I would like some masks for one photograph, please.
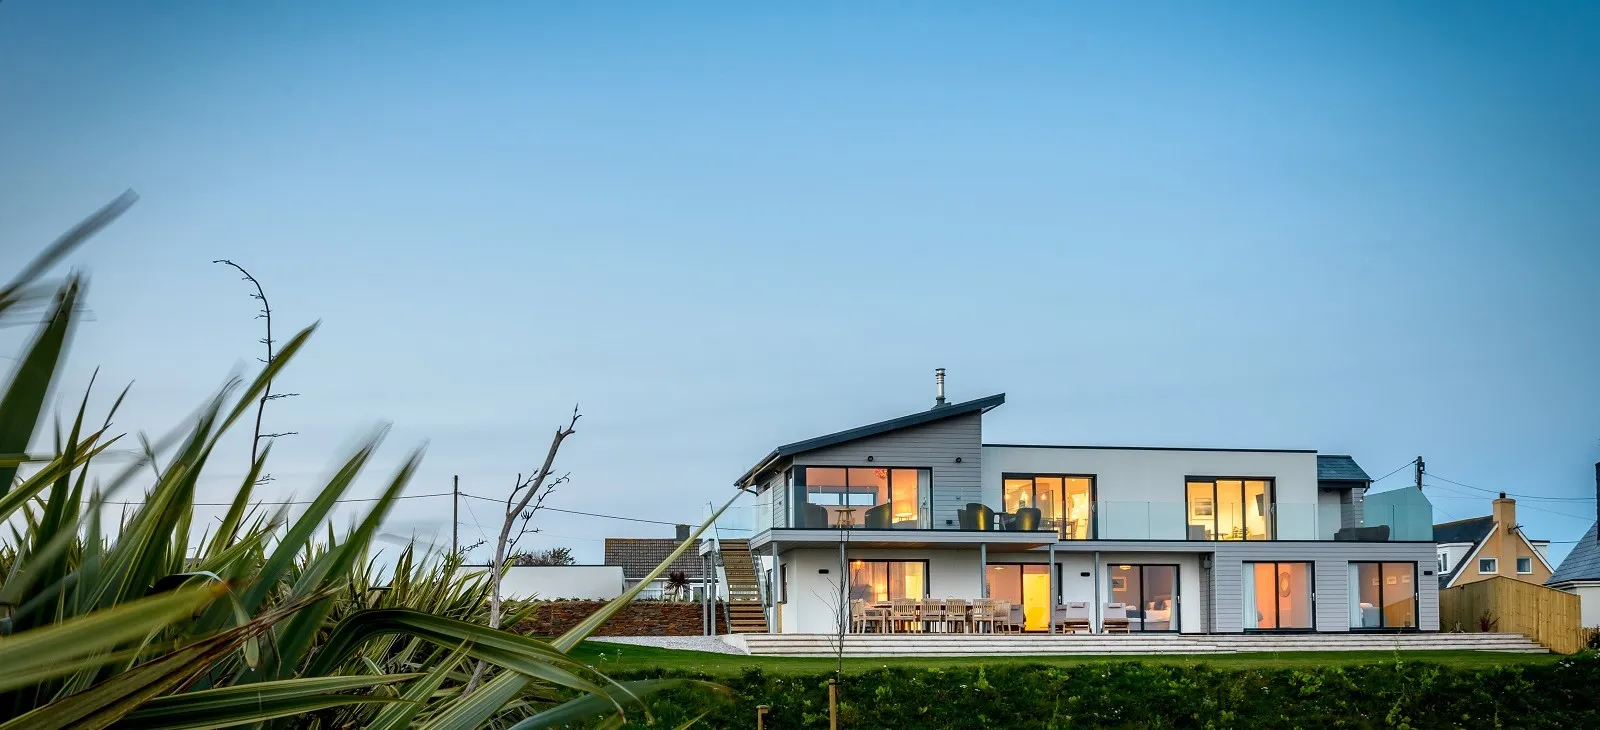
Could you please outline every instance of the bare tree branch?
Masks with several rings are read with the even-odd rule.
[[[265,336],[257,341],[265,346],[266,358],[257,360],[270,367],[275,357],[272,332],[272,313],[269,302],[259,281],[243,267],[228,259],[217,259],[211,263],[229,266],[237,270],[256,290],[248,296],[261,302],[261,310],[255,318],[265,320]],[[255,465],[260,442],[264,439],[269,439],[296,434],[296,432],[261,433],[265,408],[268,401],[298,395],[294,393],[273,394],[271,390],[272,382],[270,378],[266,383],[258,403],[254,426],[254,436],[251,442],[250,463],[252,469]],[[260,484],[271,480],[271,474],[263,474],[256,482]]]
[[[496,541],[494,557],[490,567],[489,624],[490,628],[500,628],[503,604],[501,593],[501,585],[508,558],[516,544],[523,536],[540,531],[532,520],[556,487],[569,481],[570,473],[552,479],[554,463],[564,441],[575,433],[575,425],[581,416],[579,406],[575,405],[568,423],[556,430],[544,459],[537,471],[525,476],[520,472],[505,500],[505,511],[501,528]],[[464,692],[471,693],[479,684],[486,666],[484,662],[478,661]]]

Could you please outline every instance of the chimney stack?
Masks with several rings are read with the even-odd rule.
[[[936,394],[936,400],[935,407],[946,406],[945,387],[945,368],[935,368]],[[1600,465],[1597,465],[1597,475],[1600,475]]]
[[[679,524],[675,526],[676,535],[675,533],[676,540],[680,542],[689,539],[691,532],[690,526],[685,524]]]

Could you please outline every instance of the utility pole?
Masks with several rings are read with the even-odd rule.
[[[1415,461],[1415,486],[1419,491],[1423,489],[1423,478],[1425,471],[1425,463],[1423,457],[1419,455]]]
[[[458,538],[459,522],[458,514],[459,500],[459,475],[453,475],[452,530],[452,556],[459,550]]]

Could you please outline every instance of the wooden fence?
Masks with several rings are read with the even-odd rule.
[[[1585,634],[1580,627],[1580,599],[1577,595],[1500,576],[1439,591],[1440,631],[1523,633],[1555,653],[1573,653],[1584,647]]]

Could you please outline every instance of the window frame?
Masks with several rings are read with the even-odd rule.
[[[1105,564],[1106,596],[1108,603],[1112,593],[1111,582],[1115,569],[1125,565],[1138,572],[1140,577],[1139,612],[1143,615],[1145,599],[1145,586],[1149,584],[1144,577],[1145,568],[1171,568],[1173,572],[1173,593],[1169,619],[1170,629],[1147,629],[1142,618],[1138,630],[1130,629],[1133,634],[1152,633],[1159,634],[1163,633],[1176,634],[1181,633],[1181,603],[1182,591],[1181,587],[1182,565],[1175,563],[1128,563],[1118,562]]]
[[[1438,572],[1443,573],[1451,572],[1448,563],[1448,552],[1440,552],[1438,555],[1439,563]]]
[[[1352,567],[1360,565],[1371,565],[1378,566],[1379,583],[1378,608],[1379,627],[1349,627],[1350,632],[1386,633],[1401,632],[1420,632],[1421,605],[1420,570],[1418,562],[1402,560],[1353,560],[1347,562],[1346,573],[1346,581]],[[1383,565],[1407,564],[1411,566],[1411,609],[1414,626],[1388,626],[1385,612],[1387,591],[1387,584],[1383,577]],[[1350,605],[1359,602],[1360,598],[1358,593],[1347,597],[1346,613],[1350,610]]]
[[[922,505],[918,502],[919,514],[917,520],[919,528],[887,528],[892,530],[933,529],[933,511],[935,483],[934,467],[928,466],[900,466],[872,463],[867,465],[799,464],[790,467],[790,485],[794,503],[791,508],[793,523],[803,529],[840,529],[835,525],[816,527],[805,524],[805,507],[811,503],[807,473],[810,469],[838,469],[845,472],[846,489],[852,488],[849,484],[849,472],[853,469],[882,469],[887,472],[889,505],[894,503],[894,488],[893,471],[898,470],[913,470],[919,472],[917,483],[921,482],[920,472],[927,472],[928,496],[927,514],[922,514]],[[862,525],[856,524],[847,529],[865,529]],[[855,516],[863,521],[865,509]],[[920,527],[923,523],[929,527]]]
[[[1477,565],[1479,575],[1498,575],[1498,557],[1480,557]],[[1486,563],[1494,566],[1489,570],[1483,570]]]
[[[1518,556],[1516,559],[1516,573],[1520,575],[1528,575],[1534,573],[1534,559],[1530,556]],[[1521,569],[1525,560],[1529,569],[1526,570]]]
[[[1244,570],[1253,570],[1253,566],[1266,564],[1274,566],[1274,628],[1244,628],[1245,633],[1315,633],[1317,629],[1317,603],[1316,562],[1311,560],[1286,560],[1282,561],[1243,561]],[[1276,584],[1278,579],[1280,565],[1303,565],[1307,567],[1307,582],[1310,601],[1309,611],[1310,627],[1293,627],[1285,628],[1281,626],[1282,607],[1283,597]],[[1243,581],[1241,577],[1241,592],[1243,587]]]
[[[853,586],[853,576],[852,563],[881,563],[885,564],[900,563],[917,563],[923,565],[923,581],[924,595],[920,598],[914,600],[924,600],[932,595],[931,578],[931,567],[929,559],[853,558],[846,560],[846,574],[844,578],[847,586]],[[850,588],[846,588],[847,596],[850,592]],[[891,596],[890,600],[894,600]]]
[[[1184,477],[1181,487],[1184,507],[1184,520],[1185,540],[1188,540],[1188,527],[1195,523],[1190,522],[1191,504],[1189,494],[1189,485],[1197,483],[1211,483],[1211,528],[1212,537],[1204,542],[1260,542],[1277,540],[1278,522],[1276,511],[1276,477],[1271,476],[1197,475],[1189,475]],[[1243,540],[1224,540],[1218,537],[1218,527],[1220,523],[1220,502],[1217,483],[1220,481],[1240,481],[1241,504],[1245,494],[1245,483],[1253,481],[1266,483],[1266,500],[1268,528],[1266,537],[1256,539],[1248,537],[1248,530]]]
[[[1066,495],[1065,479],[1086,479],[1089,483],[1089,536],[1085,538],[1067,538],[1062,536],[1060,525],[1055,530],[1059,540],[1093,540],[1099,538],[1098,525],[1099,518],[1098,501],[1098,474],[1033,472],[1003,472],[1000,481],[1001,490],[1000,501],[1003,509],[1005,494],[1004,490],[1006,481],[1028,479],[1033,481],[1033,504],[1037,504],[1037,479],[1042,478],[1059,478],[1063,480],[1062,492],[1060,496],[1064,499]],[[1065,506],[1064,501],[1060,503],[1064,510]]]

